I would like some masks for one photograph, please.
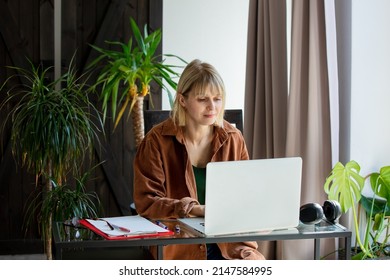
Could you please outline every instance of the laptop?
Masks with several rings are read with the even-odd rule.
[[[236,161],[210,162],[206,167],[206,178],[205,217],[183,218],[179,220],[205,235],[221,235],[243,233],[261,232],[284,229],[291,229],[297,227],[299,223],[299,215],[301,188],[302,162],[301,157],[288,157],[284,158],[246,160]]]

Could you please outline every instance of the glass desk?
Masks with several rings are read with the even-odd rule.
[[[148,248],[148,246],[157,246],[157,253],[158,259],[162,259],[162,251],[163,246],[173,244],[197,244],[216,243],[231,242],[254,241],[300,240],[305,239],[312,239],[314,242],[313,259],[320,259],[320,240],[327,238],[340,238],[344,239],[345,244],[345,259],[350,259],[351,243],[352,232],[339,224],[332,224],[324,220],[315,225],[310,225],[300,224],[297,228],[273,231],[266,233],[256,232],[258,233],[237,234],[218,236],[205,236],[188,226],[176,220],[161,220],[171,230],[175,232],[175,235],[147,238],[140,238],[124,240],[106,240],[102,237],[83,227],[72,227],[60,222],[54,223],[53,228],[53,240],[55,256],[56,259],[63,259],[65,253],[71,251],[75,254],[82,253],[84,249],[120,248],[127,248],[132,247],[137,248]],[[178,226],[180,231],[175,231]],[[74,255],[77,260],[78,255]]]

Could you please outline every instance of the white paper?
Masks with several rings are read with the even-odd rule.
[[[125,216],[115,217],[101,218],[101,220],[86,219],[90,224],[94,226],[101,231],[109,235],[114,236],[127,236],[145,234],[149,234],[166,232],[170,231],[157,225],[145,218],[138,215],[135,216]],[[106,221],[111,224],[129,229],[130,231],[129,233],[116,229],[112,230],[108,225]]]

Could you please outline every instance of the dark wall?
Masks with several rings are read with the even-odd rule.
[[[127,42],[131,34],[128,18],[133,17],[141,27],[146,24],[153,30],[162,26],[162,0],[67,0],[62,2],[62,67],[66,68],[75,52],[77,69],[81,74],[96,55],[91,49],[90,44],[102,47],[107,47],[106,41],[118,41]],[[26,58],[30,59],[34,64],[42,63],[46,66],[54,66],[54,0],[49,1],[35,0],[16,0],[10,1],[0,0],[0,85],[13,73],[5,66],[15,66],[30,69]],[[100,138],[103,149],[96,147],[94,159],[90,166],[105,161],[93,174],[93,180],[88,183],[87,190],[97,192],[102,202],[105,215],[110,216],[131,214],[129,206],[132,201],[132,163],[135,152],[131,119],[122,121],[113,133],[111,121],[106,122],[106,139]],[[35,177],[19,165],[12,155],[9,143],[9,123],[0,138],[2,145],[0,151],[0,242],[9,244],[9,240],[34,239],[39,239],[38,229],[29,229],[26,236],[22,230],[24,209],[31,193],[38,188],[35,183]],[[154,93],[153,101],[156,108],[161,108],[161,99],[159,93]],[[0,113],[1,126],[9,108],[4,108]],[[6,87],[0,93],[0,103],[5,97]],[[146,110],[149,105],[146,101]]]

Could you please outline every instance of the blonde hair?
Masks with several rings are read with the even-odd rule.
[[[186,98],[191,91],[197,96],[203,96],[208,88],[217,96],[220,96],[222,100],[222,107],[220,112],[216,119],[215,125],[222,127],[223,126],[223,122],[225,106],[225,88],[223,80],[216,69],[208,63],[195,59],[186,66],[178,82],[176,96],[175,98],[171,115],[176,125],[183,126],[185,125],[185,115],[186,117],[185,109],[179,104],[179,95],[181,94]]]

